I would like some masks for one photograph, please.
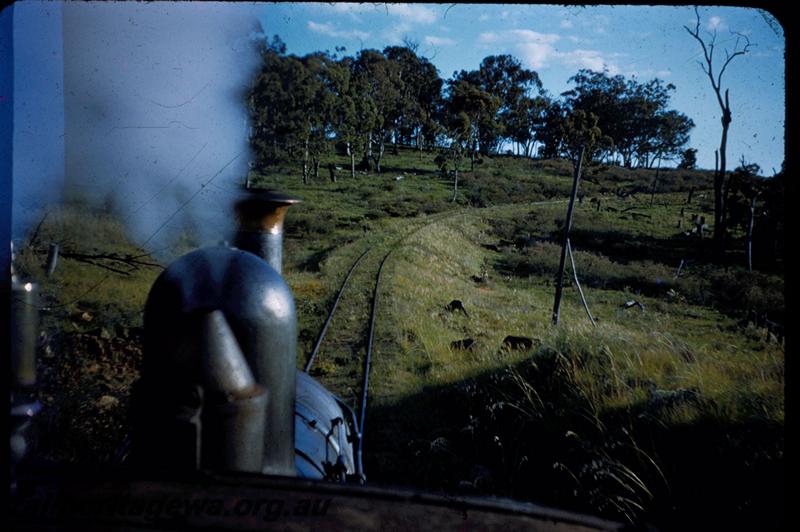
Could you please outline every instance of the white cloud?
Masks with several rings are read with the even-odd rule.
[[[569,51],[563,51],[556,45],[562,38],[559,34],[551,33],[542,33],[525,29],[515,29],[496,32],[484,32],[479,35],[478,42],[484,45],[492,45],[496,47],[505,47],[507,51],[517,56],[528,68],[539,69],[545,68],[555,63],[578,69],[584,68],[599,71],[607,70],[612,76],[618,74],[622,71],[615,60],[625,54],[611,54],[591,49],[580,49]],[[586,41],[574,36],[567,36],[566,39],[574,43]]]
[[[481,43],[493,43],[498,41],[499,37],[496,33],[490,32],[484,32],[479,35],[478,40]]]
[[[607,69],[611,75],[615,75],[621,72],[618,66],[607,61],[602,52],[595,50],[587,50],[579,49],[571,52],[563,53],[559,54],[559,58],[564,64],[580,68],[584,68],[599,72]]]
[[[337,15],[346,15],[355,21],[362,21],[360,15],[374,11],[374,7],[366,4],[334,2],[328,3],[311,3],[305,4],[310,13],[317,15],[321,13]]]
[[[545,67],[552,58],[557,57],[558,53],[550,43],[540,43],[530,42],[517,45],[517,49],[523,61],[531,68],[538,69]]]
[[[551,43],[559,40],[560,36],[556,34],[543,34],[532,30],[514,29],[507,32],[514,40],[526,42],[545,43]]]
[[[710,16],[707,26],[708,31],[714,31],[718,29],[722,29],[723,24],[721,18],[717,16]]]
[[[323,4],[327,6],[334,11],[340,13],[344,13],[352,15],[356,15],[359,13],[364,11],[363,5],[357,3],[353,3],[333,2],[335,3]]]
[[[672,73],[671,70],[666,69],[664,70],[660,70],[656,72],[656,76],[660,78],[665,78],[671,76]]]
[[[479,35],[478,40],[481,43],[494,43],[498,42],[507,43],[518,43],[522,44],[535,43],[552,43],[560,39],[560,36],[556,34],[545,34],[530,30],[524,29],[515,29],[498,32],[484,32]]]
[[[449,38],[443,37],[429,36],[424,37],[424,43],[431,46],[451,46],[457,44],[457,41]]]
[[[310,9],[312,13],[322,12],[348,15],[355,20],[361,20],[359,15],[372,14],[382,14],[391,16],[406,23],[427,24],[435,22],[439,15],[432,9],[421,4],[390,3],[369,3],[331,2],[329,3],[312,3],[306,4]]]
[[[350,31],[337,30],[331,23],[318,23],[311,21],[309,21],[306,26],[312,31],[337,38],[352,39],[358,39],[365,40],[370,36],[369,32],[365,32],[358,30],[348,30]]]
[[[483,15],[480,15],[478,20],[481,21],[486,21],[490,19],[489,15],[485,14],[481,14]]]
[[[566,20],[561,20],[560,24],[560,28],[565,29],[569,29],[573,27],[573,25],[572,21],[568,20],[564,19]]]
[[[437,14],[431,9],[425,6],[418,4],[387,4],[386,7],[390,16],[397,17],[407,22],[425,24],[434,23],[437,19]]]

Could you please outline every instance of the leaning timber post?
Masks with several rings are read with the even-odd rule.
[[[657,189],[661,162],[661,158],[659,156],[658,160],[658,164],[653,182],[651,193],[650,204],[651,208],[654,203],[655,194]]]
[[[579,281],[570,242],[567,238],[567,253],[569,257],[574,280],[577,289],[582,303],[589,319],[592,325],[596,327],[596,323],[591,313],[587,302]]]
[[[52,276],[56,268],[59,254],[59,243],[51,243],[49,246],[48,254],[45,266],[46,273],[47,277]],[[751,229],[752,227],[752,221],[751,223]]]
[[[560,305],[563,289],[564,273],[569,235],[571,229],[574,205],[577,194],[578,185],[581,173],[582,163],[585,151],[585,147],[581,147],[575,167],[572,191],[567,213],[564,230],[560,260],[556,284],[556,288],[552,319],[554,325],[558,324],[560,312]]]
[[[750,216],[748,228],[747,239],[747,247],[748,269],[749,273],[753,271],[752,263],[752,240],[755,216],[756,207],[756,203],[759,193],[756,193],[751,200],[750,209]]]

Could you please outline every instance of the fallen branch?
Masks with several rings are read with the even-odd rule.
[[[136,255],[120,255],[113,253],[89,254],[67,251],[61,252],[61,256],[77,260],[106,260],[121,263],[135,267],[140,266],[164,268],[159,264],[150,262],[143,260],[139,258],[148,256],[148,254]]]
[[[126,276],[142,267],[164,268],[159,264],[150,262],[142,259],[142,257],[148,257],[150,254],[131,255],[133,254],[122,255],[114,253],[102,253],[90,254],[66,250],[59,252],[60,257],[77,261],[93,265]],[[127,270],[121,269],[120,265],[127,266]]]
[[[42,226],[49,214],[49,212],[46,212],[40,221],[37,225],[35,230],[30,239],[27,247],[30,249],[34,249],[38,240],[40,230]]]

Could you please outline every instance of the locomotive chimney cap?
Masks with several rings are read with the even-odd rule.
[[[278,233],[282,232],[283,221],[287,210],[289,206],[302,202],[301,198],[289,195],[270,189],[249,187],[236,203],[235,208],[241,231],[257,231],[269,233]]]
[[[276,190],[267,188],[249,186],[244,189],[243,199],[257,199],[266,202],[280,203],[293,204],[303,202],[302,198],[288,195]]]

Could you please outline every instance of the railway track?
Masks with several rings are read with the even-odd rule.
[[[320,357],[323,345],[330,346],[326,357],[334,357],[334,366],[354,367],[358,359],[363,359],[359,389],[352,386],[357,375],[353,370],[316,375],[333,392],[351,404],[357,412],[358,430],[360,434],[358,454],[361,456],[369,391],[369,379],[372,362],[382,274],[385,265],[395,251],[399,249],[412,237],[427,227],[458,216],[484,215],[509,206],[501,205],[480,209],[467,208],[437,213],[415,223],[389,244],[375,244],[363,251],[349,268],[340,286],[303,370],[309,374]],[[331,328],[341,301],[348,298],[351,313],[335,327]],[[353,277],[357,286],[372,286],[371,293],[348,291]],[[565,200],[554,200],[513,205],[520,208],[561,202]],[[362,338],[361,342],[354,343],[352,338]],[[330,331],[334,339],[327,339]],[[334,338],[338,333],[345,338]]]
[[[333,366],[344,366],[352,368],[355,359],[363,359],[360,384],[357,390],[352,385],[355,375],[350,372],[330,372],[316,376],[347,402],[358,403],[359,430],[363,431],[369,387],[369,371],[371,366],[381,285],[381,278],[384,266],[393,253],[408,239],[421,230],[445,219],[464,213],[463,209],[436,214],[421,220],[388,244],[380,243],[370,246],[360,254],[347,271],[305,364],[304,371],[310,374],[319,360],[327,360],[329,368],[331,358],[335,361]],[[348,315],[342,317],[336,313],[343,299],[347,301]],[[371,286],[369,293],[347,289],[354,285],[359,287]],[[353,338],[361,338],[361,342],[353,342]],[[337,326],[330,326],[338,319]]]

